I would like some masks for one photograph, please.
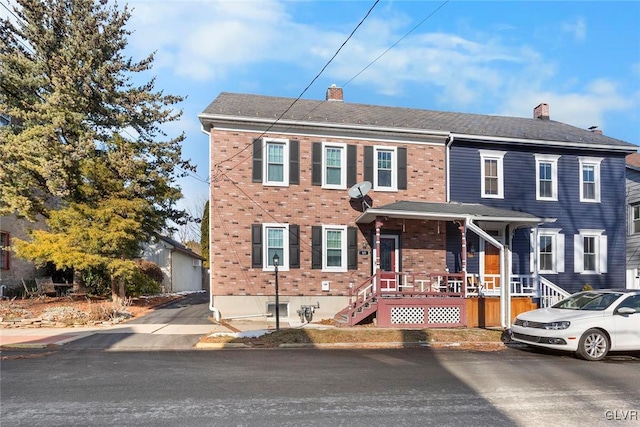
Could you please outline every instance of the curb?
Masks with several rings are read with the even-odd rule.
[[[54,348],[58,348],[62,347],[65,343],[60,344],[54,343],[16,343],[12,344],[7,344],[0,346],[0,351],[4,349],[35,349]]]
[[[371,342],[349,343],[285,343],[281,344],[276,347],[269,347],[257,346],[244,343],[212,343],[200,342],[195,345],[195,348],[204,350],[245,349],[383,349],[406,348],[423,348],[444,349],[448,348],[471,349],[492,349],[494,350],[503,349],[507,347],[503,342],[459,342],[437,343],[415,342]]]

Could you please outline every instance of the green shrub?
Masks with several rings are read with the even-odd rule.
[[[99,296],[107,296],[111,295],[111,284],[110,277],[106,269],[101,267],[97,267],[82,271],[82,280],[89,294]]]
[[[158,265],[150,261],[144,260],[136,260],[136,264],[137,268],[132,277],[126,280],[127,295],[130,296],[151,295],[160,293],[161,289],[161,284],[163,279],[163,275],[162,271]]]

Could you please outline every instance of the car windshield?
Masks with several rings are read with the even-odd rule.
[[[610,306],[613,302],[619,298],[622,294],[618,293],[608,293],[586,292],[582,292],[571,296],[554,305],[553,308],[576,310],[604,310]]]

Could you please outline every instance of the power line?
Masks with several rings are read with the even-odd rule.
[[[342,87],[345,87],[352,81],[365,71],[372,65],[376,62],[392,49],[400,43],[425,22],[447,4],[451,0],[446,0],[432,12],[403,36],[383,52],[366,66],[345,83]]]
[[[447,4],[451,0],[446,0],[435,9],[388,48],[341,86],[345,87],[385,55],[399,44],[431,17]],[[293,106],[300,98],[300,95],[279,118],[270,125],[258,138],[260,138],[266,134]],[[249,144],[232,156],[222,161],[216,165],[217,169],[222,164],[233,159],[253,145]],[[226,171],[230,171],[234,169],[252,157],[249,156],[242,159],[235,165]],[[322,103],[318,103],[315,107],[307,112],[306,115],[310,114],[322,105]],[[366,18],[373,8],[373,5],[365,17]],[[292,127],[290,126],[282,132],[285,132]],[[365,20],[363,19],[358,26]]]
[[[380,0],[376,0],[361,20],[352,31],[346,39],[329,60],[300,94],[276,120],[272,122],[266,130],[262,132],[258,138],[262,137],[280,121],[284,116],[301,98],[337,56],[342,49],[368,17]],[[249,144],[230,157],[218,163],[218,166],[233,159],[253,145]]]

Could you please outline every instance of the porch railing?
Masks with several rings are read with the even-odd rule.
[[[350,288],[350,299],[349,306],[352,310],[375,301],[376,298],[388,296],[408,297],[429,296],[464,297],[493,296],[500,296],[500,275],[484,275],[442,272],[379,272],[366,279],[357,286]],[[539,286],[534,275],[510,275],[510,296],[540,297],[540,306],[545,307],[553,305],[570,294],[541,276]]]
[[[559,287],[552,282],[540,276],[540,291],[539,295],[540,301],[540,308],[549,307],[555,304],[566,297],[570,296],[570,293]]]

